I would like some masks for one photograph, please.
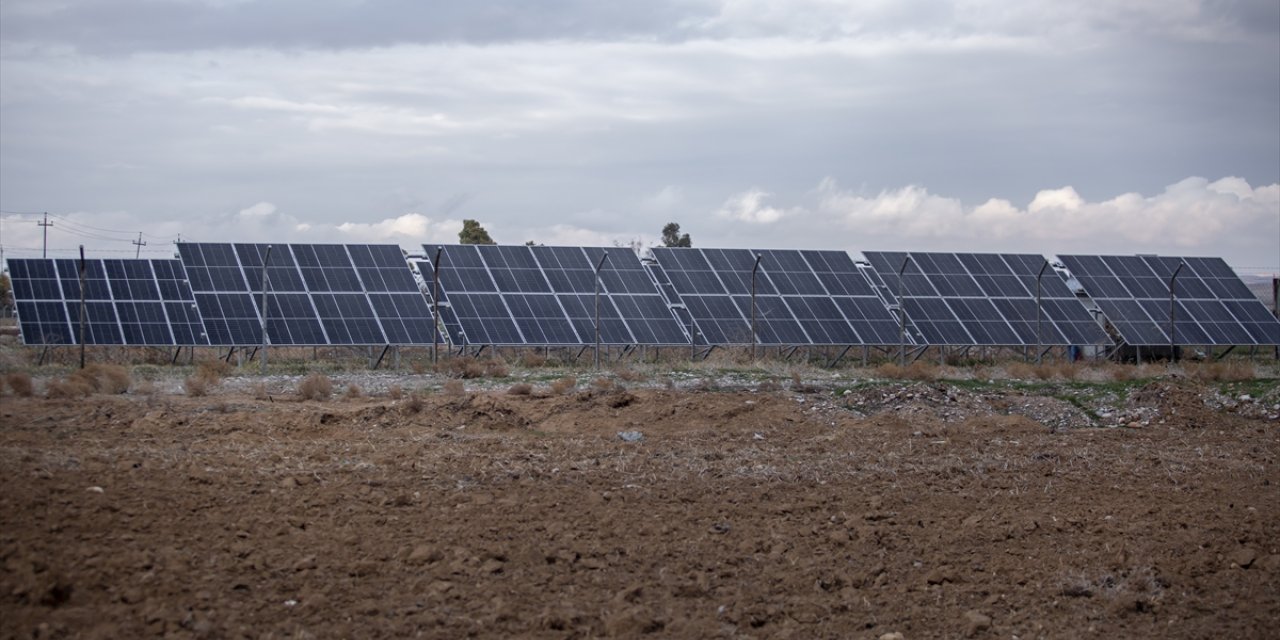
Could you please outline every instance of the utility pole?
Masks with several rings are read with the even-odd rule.
[[[139,232],[138,240],[131,242],[137,247],[135,255],[135,259],[140,258],[140,251],[142,247],[148,245],[143,239],[143,232]]]
[[[53,226],[53,223],[49,222],[47,212],[45,212],[43,221],[37,223],[39,226],[43,227],[43,239],[42,258],[47,258],[47,228]]]

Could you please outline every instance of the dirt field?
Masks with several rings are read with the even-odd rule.
[[[556,393],[544,379],[510,394],[511,379],[476,390],[388,396],[385,374],[360,398],[343,397],[341,380],[329,401],[298,401],[293,380],[229,379],[199,398],[182,394],[179,379],[80,400],[0,395],[0,635],[7,637],[549,637],[621,636],[782,638],[1113,637],[1274,637],[1280,622],[1280,394],[1273,381],[1198,383],[1174,376],[1120,383],[913,382],[873,380],[780,381],[582,384]]]

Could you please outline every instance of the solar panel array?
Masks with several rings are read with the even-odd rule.
[[[1109,345],[1110,340],[1089,312],[1042,256],[1027,254],[996,254],[896,252],[863,252],[882,280],[891,298],[906,309],[908,319],[926,344],[1006,346],[1033,345]],[[1037,276],[1042,268],[1039,312],[1036,304]],[[1037,313],[1041,320],[1037,331]]]
[[[698,344],[751,344],[752,272],[757,256],[761,257],[756,277],[755,311],[757,343],[768,345],[823,345],[894,344],[898,343],[898,323],[845,252],[831,251],[656,248],[652,251],[659,267],[654,270],[664,289],[669,285],[668,300],[677,299],[688,314]]]
[[[206,345],[200,317],[194,306],[191,292],[185,285],[181,263],[176,260],[93,260],[85,260],[84,306],[86,315],[85,342],[91,344],[154,346],[175,345]],[[79,344],[80,307],[81,294],[79,261],[68,259],[10,259],[9,263],[22,334],[25,344],[42,345]]]
[[[608,345],[747,344],[751,339],[751,271],[759,255],[755,302],[757,342],[768,345],[885,345],[898,343],[898,321],[888,305],[902,303],[910,323],[909,343],[933,345],[1103,345],[1111,341],[1087,308],[1040,255],[868,252],[869,268],[836,251],[654,248],[655,261],[643,262],[628,248],[448,245],[427,248],[430,258],[417,264],[430,290],[433,258],[440,250],[440,317],[444,340],[455,345],[583,345],[595,342],[595,266],[605,257],[600,274],[600,338]],[[265,244],[182,244],[177,247],[182,260],[98,259],[85,261],[85,341],[90,344],[244,346],[262,344],[264,274],[268,343],[280,345],[405,345],[435,343],[430,292],[424,297],[398,246],[390,245],[274,245],[269,254]],[[1177,344],[1280,345],[1280,323],[1220,258],[1067,255],[1061,257],[1121,337],[1134,345],[1168,345],[1169,276],[1182,264],[1176,288]],[[76,344],[80,339],[80,262],[67,259],[10,259],[9,264],[24,343],[35,345]],[[1036,305],[1036,276],[1041,270],[1040,305]],[[898,270],[907,261],[899,286]]]
[[[227,346],[262,344],[263,289],[265,284],[267,335],[271,345],[357,345],[428,344],[432,341],[430,313],[398,245],[277,245],[249,244],[183,243],[178,246],[198,306],[203,317],[210,344]]]
[[[1280,345],[1280,323],[1265,307],[1223,260],[1218,258],[1134,256],[1061,255],[1061,260],[1100,308],[1124,341],[1132,345],[1169,345],[1170,278],[1181,264],[1182,268],[1174,282],[1175,313],[1174,342],[1185,345]]]
[[[429,257],[418,264],[430,296],[434,294],[432,260],[440,253],[440,316],[452,344],[509,345],[581,345],[595,342],[595,266],[607,255],[600,271],[600,337],[602,344],[621,345],[647,344],[658,345],[688,344],[688,339],[633,251],[624,248],[475,245],[425,246]]]

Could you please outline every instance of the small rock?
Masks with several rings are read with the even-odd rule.
[[[104,493],[104,489],[99,486],[91,486],[86,489],[88,492],[101,494]]]
[[[295,571],[301,571],[315,569],[317,566],[317,559],[315,555],[309,555],[299,560],[293,567]]]
[[[972,610],[965,613],[963,617],[967,628],[967,635],[971,637],[976,635],[991,628],[992,621],[990,617],[976,610]]]
[[[1256,551],[1248,547],[1244,547],[1230,554],[1227,559],[1234,565],[1238,566],[1243,569],[1247,569],[1254,564],[1258,555]]]
[[[298,486],[297,481],[292,477],[286,477],[281,483],[281,487],[289,489],[294,488]]]
[[[765,438],[762,434],[758,433],[753,433],[753,440],[764,440]]]
[[[731,526],[727,523],[716,523],[710,529],[712,533],[720,534],[724,534],[730,532]]]
[[[625,442],[639,442],[644,439],[644,435],[638,431],[625,431],[618,433],[618,437]]]
[[[1252,396],[1248,394],[1241,394],[1238,399],[1243,402],[1248,402],[1253,400]]]
[[[905,636],[900,632],[888,632],[890,633],[885,633],[879,636],[878,640],[905,640]]]
[[[421,545],[414,548],[411,552],[406,561],[410,564],[418,565],[428,563],[438,562],[443,557],[441,553],[426,545]]]

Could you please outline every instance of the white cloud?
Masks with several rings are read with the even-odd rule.
[[[1039,191],[1024,210],[1009,201],[994,198],[971,208],[957,199],[934,194],[919,186],[909,186],[866,197],[840,188],[834,179],[824,179],[818,189],[818,214],[865,234],[898,237],[904,245],[914,241],[949,241],[954,250],[986,250],[1031,242],[1036,250],[1100,252],[1105,246],[1125,253],[1190,250],[1216,252],[1227,246],[1273,243],[1280,212],[1280,183],[1253,188],[1241,178],[1229,177],[1213,182],[1195,176],[1169,186],[1154,197],[1131,192],[1098,202],[1087,201],[1070,186]]]
[[[667,185],[655,193],[651,194],[643,199],[642,204],[645,208],[657,210],[669,210],[685,202],[683,190],[679,187],[674,185]]]
[[[451,235],[453,243],[457,241],[456,233],[462,229],[461,221],[445,220],[434,222],[428,217],[418,213],[407,213],[394,218],[388,218],[372,223],[344,222],[334,228],[348,240],[375,242],[398,242],[407,241],[411,243],[441,242],[448,241]]]
[[[753,224],[772,224],[786,217],[798,213],[802,210],[798,208],[785,209],[767,206],[764,201],[772,195],[756,187],[752,187],[746,191],[732,196],[716,211],[716,215],[722,218],[741,221]]]
[[[264,218],[269,217],[277,212],[277,207],[272,203],[263,201],[255,204],[238,212],[239,216],[245,218]]]

